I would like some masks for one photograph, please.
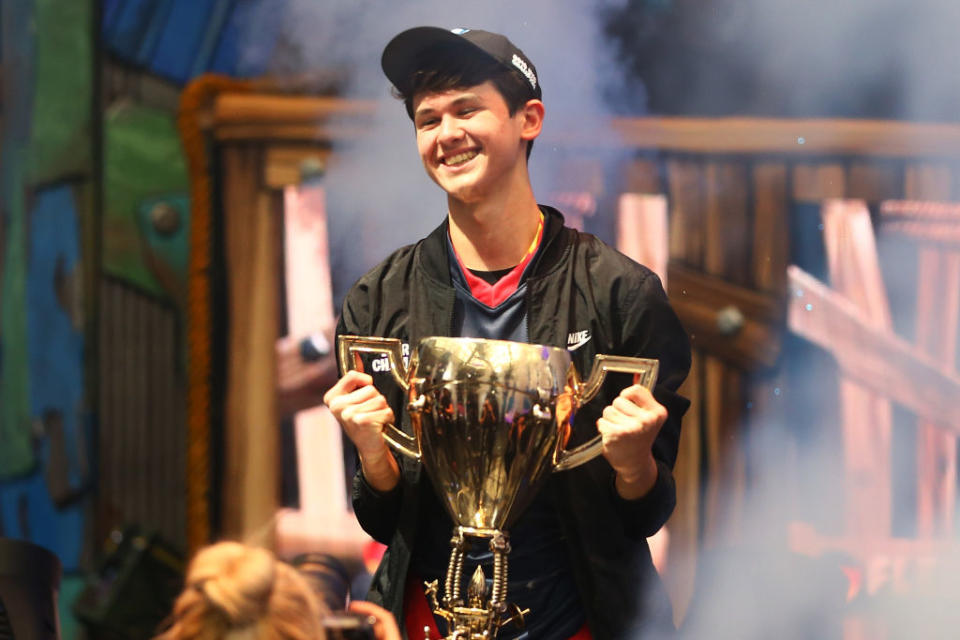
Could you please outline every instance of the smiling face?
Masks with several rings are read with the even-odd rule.
[[[414,101],[414,122],[419,153],[427,174],[453,199],[463,202],[477,202],[492,195],[499,189],[509,188],[516,178],[526,179],[526,144],[539,133],[542,116],[542,103],[533,99],[511,115],[504,99],[491,81],[479,85],[417,95]]]

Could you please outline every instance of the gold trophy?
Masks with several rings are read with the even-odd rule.
[[[447,621],[450,640],[491,640],[504,625],[513,622],[522,627],[526,613],[507,601],[507,559],[510,549],[507,530],[530,502],[549,473],[573,468],[598,456],[603,449],[600,435],[568,451],[575,411],[597,394],[608,372],[633,373],[635,381],[651,390],[658,374],[658,360],[597,354],[589,377],[582,383],[566,349],[525,343],[471,338],[431,337],[421,340],[406,367],[400,339],[347,336],[337,338],[341,375],[352,369],[365,370],[363,354],[374,355],[371,369],[390,373],[407,395],[413,436],[387,424],[382,433],[388,444],[402,454],[422,462],[455,526],[442,600],[438,602],[437,580],[424,585],[434,613]],[[491,587],[478,565],[463,596],[462,572],[467,537],[487,539],[494,559]]]

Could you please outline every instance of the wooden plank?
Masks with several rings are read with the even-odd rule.
[[[940,163],[918,162],[911,162],[905,167],[904,184],[904,197],[914,200],[951,201],[952,170],[949,165]]]
[[[960,250],[960,228],[952,224],[940,223],[927,223],[904,220],[894,220],[883,225],[886,233],[902,235],[921,242],[932,248],[938,248],[944,251],[953,251]]]
[[[707,162],[705,175],[706,189],[706,201],[704,263],[704,270],[708,273],[738,284],[746,284],[749,280],[747,271],[751,250],[749,243],[752,235],[744,232],[749,226],[746,170],[741,162]]]
[[[619,198],[617,212],[617,249],[635,261],[648,267],[660,277],[664,287],[668,287],[667,274],[668,252],[667,211],[666,196],[634,193],[624,193]]]
[[[824,228],[824,239],[831,282],[835,290],[853,302],[873,326],[889,330],[892,326],[889,304],[883,279],[870,214],[864,202],[852,200],[827,200],[821,210]]]
[[[787,189],[787,167],[781,163],[766,162],[755,165],[753,169],[753,194],[754,223],[752,263],[753,285],[759,290],[779,296],[786,291],[786,268],[790,257],[789,245]]]
[[[652,160],[641,158],[634,158],[625,164],[623,183],[623,192],[642,194],[662,194],[666,190],[661,180],[659,163]]]
[[[707,447],[707,471],[704,513],[704,537],[710,544],[735,544],[741,541],[746,487],[746,460],[743,447],[742,419],[743,387],[742,370],[731,365],[728,360],[715,356],[709,348],[704,357],[704,430]],[[751,252],[749,244],[753,234],[745,233],[749,226],[746,168],[740,161],[708,161],[705,168],[706,205],[705,210],[704,267],[706,274],[733,284],[742,293],[753,293],[743,287],[749,280],[747,271]],[[727,309],[719,311],[714,324],[724,335],[722,317],[731,311],[728,302]],[[740,335],[741,331],[725,333],[725,336]]]
[[[960,323],[960,251],[947,252],[927,247],[920,247],[917,279],[916,344],[919,349],[936,361],[946,370],[956,372],[957,334]],[[944,432],[929,422],[922,420],[918,423],[917,444],[917,534],[922,537],[951,535],[955,528],[955,509],[957,486],[957,439],[955,435]]]
[[[924,244],[918,250],[917,289],[915,341],[919,350],[929,356],[946,370],[956,372],[957,334],[960,317],[960,252]],[[919,419],[917,426],[917,534],[922,537],[951,535],[954,529],[957,475],[957,437],[953,434],[945,433],[927,420]],[[944,164],[916,163],[908,166],[905,177],[905,197],[915,200],[949,201],[951,196],[953,175],[950,166]],[[960,211],[929,205],[915,208],[916,217],[933,218],[944,226],[951,225],[956,232],[960,232]]]
[[[757,479],[765,484],[773,481],[784,488],[783,502],[793,505],[795,496],[789,488],[798,486],[796,441],[787,436],[787,426],[791,422],[786,414],[783,399],[788,364],[782,364],[767,371],[752,370],[745,392],[747,402],[744,417],[746,437],[747,480],[749,489],[763,491],[757,484]],[[753,253],[750,273],[753,287],[781,302],[786,298],[786,269],[790,260],[788,185],[788,169],[784,163],[766,161],[756,163],[752,168],[753,218]],[[782,323],[777,322],[773,329],[781,340]],[[771,464],[770,455],[775,451],[778,459]]]
[[[99,358],[101,362],[101,382],[99,386],[98,491],[98,535],[106,535],[110,529],[133,522],[162,534],[164,538],[180,547],[186,543],[185,462],[186,449],[184,389],[180,362],[176,313],[171,308],[119,282],[101,278],[98,283],[100,288]]]
[[[891,200],[883,203],[880,209],[880,213],[884,222],[896,219],[906,219],[921,222],[941,222],[953,225],[960,221],[960,203],[940,201],[920,200]]]
[[[289,185],[298,185],[306,177],[323,175],[325,171],[332,151],[328,147],[317,145],[279,145],[275,144],[268,146],[265,150],[265,157],[263,182],[267,188],[280,190]]]
[[[262,190],[261,182],[263,153],[257,147],[239,146],[222,150],[225,248],[230,326],[227,338],[227,379],[224,436],[224,459],[222,532],[225,537],[250,541],[272,530],[271,524],[279,503],[279,431],[277,427],[275,390],[270,382],[276,378],[274,352],[278,331],[277,322],[279,299],[277,280],[278,258],[278,217],[273,213],[269,195]],[[256,540],[271,545],[272,540]]]
[[[840,417],[844,458],[844,502],[845,530],[851,535],[890,535],[892,523],[892,477],[891,464],[892,408],[888,399],[854,379],[844,376],[839,381]]]
[[[334,118],[358,121],[368,120],[377,110],[376,102],[370,101],[351,100],[325,96],[275,95],[259,93],[235,93],[223,92],[215,98],[212,113],[212,125],[216,127],[238,123],[247,124],[251,123],[293,125],[316,125]]]
[[[800,202],[820,203],[824,200],[832,198],[844,198],[846,193],[846,173],[844,167],[839,164],[830,163],[828,164],[798,164],[794,166],[792,174],[793,188],[793,199]]]
[[[901,169],[891,163],[883,163],[855,160],[849,164],[846,197],[864,200],[872,204],[902,197],[902,188],[903,178]]]
[[[845,479],[844,485],[846,529],[849,533],[864,535],[873,534],[890,535],[892,522],[892,475],[891,462],[892,410],[889,399],[864,387],[857,381],[842,374],[839,384]],[[892,334],[892,320],[869,212],[864,202],[857,200],[826,200],[822,208],[824,239],[831,282],[835,291],[853,303],[871,326]]]
[[[918,251],[916,326],[916,342],[919,348],[950,370],[955,371],[957,312],[957,274],[953,259],[938,246],[921,246]],[[917,425],[917,532],[922,537],[950,534],[954,527],[957,467],[957,438],[941,431],[928,421],[920,419]],[[944,164],[916,163],[908,166],[905,177],[905,196],[915,200],[945,201],[950,199],[953,178],[951,168]],[[925,212],[943,222],[951,220],[955,230],[960,231],[960,220],[948,211],[933,211],[928,207]]]
[[[929,247],[949,252],[960,249],[960,203],[919,200],[893,200],[884,202],[880,210],[881,224],[885,233],[903,235],[922,242]]]
[[[250,123],[228,124],[217,127],[214,131],[214,138],[221,142],[270,142],[274,141],[291,142],[346,143],[353,141],[369,134],[371,128],[350,123],[320,123],[302,124],[296,123]]]
[[[704,428],[707,455],[706,460],[707,476],[705,484],[703,533],[705,547],[733,545],[742,542],[746,484],[746,462],[743,449],[742,416],[741,409],[743,405],[743,382],[740,373],[718,358],[705,356],[703,361],[704,373]]]
[[[781,297],[768,295],[715,278],[671,262],[668,268],[671,303],[691,337],[692,344],[744,370],[775,366],[780,353],[783,316]],[[741,315],[743,323],[738,330],[727,332],[719,315],[732,313]]]
[[[925,558],[933,562],[960,552],[957,541],[949,539],[920,539],[897,537],[886,537],[877,535],[859,536],[823,536],[808,524],[797,522],[791,525],[788,531],[788,537],[791,550],[808,556],[815,557],[832,552],[841,552],[850,556],[863,563],[877,557],[899,557],[915,560],[919,558]]]
[[[701,379],[703,356],[698,350],[692,354],[690,373],[678,392],[690,400],[691,405],[684,417],[677,459],[674,469],[677,491],[677,507],[666,525],[669,532],[669,550],[666,569],[663,578],[673,606],[675,624],[679,628],[685,616],[694,592],[698,554],[700,545],[700,520],[702,423],[701,419],[703,406]]]
[[[787,269],[790,292],[787,310],[789,327],[796,333],[833,353],[844,372],[865,386],[897,402],[944,429],[960,434],[960,376],[943,371],[939,364],[902,339],[888,331],[873,326],[851,302],[796,266]]]
[[[694,267],[703,265],[703,251],[705,226],[704,222],[706,202],[705,197],[703,172],[701,163],[695,160],[674,158],[668,161],[667,170],[670,208],[670,217],[668,226],[670,237],[669,251],[671,260],[677,260]]]
[[[297,353],[297,384],[310,387],[305,391],[313,391],[311,404],[294,415],[300,509],[281,509],[276,518],[276,551],[287,558],[306,552],[321,552],[360,558],[363,546],[370,538],[362,530],[348,507],[342,443],[342,431],[328,408],[320,405],[322,394],[337,378],[329,368],[320,363],[303,363]],[[336,322],[332,299],[326,197],[323,187],[316,183],[287,187],[283,194],[282,214],[283,218],[284,273],[286,285],[287,335],[296,339],[313,334],[323,335],[332,341]],[[278,395],[283,396],[286,386],[281,378],[278,382]],[[328,364],[335,364],[331,354]]]
[[[704,118],[665,117],[661,118],[622,118],[613,120],[613,132],[605,134],[584,129],[553,134],[560,140],[579,144],[594,140],[594,146],[605,144],[680,152],[727,154],[780,154],[798,156],[835,156],[928,157],[957,158],[960,154],[960,125],[857,119],[785,119],[733,117],[727,118]]]
[[[876,120],[812,119],[651,117],[647,118],[614,118],[610,128],[600,130],[589,127],[546,129],[541,139],[546,144],[594,148],[610,147],[666,150],[685,153],[738,154],[777,154],[807,156],[856,156],[957,158],[960,154],[960,125]],[[334,115],[356,120],[371,117],[376,113],[376,102],[340,99],[327,96],[225,93],[216,99],[210,124],[215,128],[236,123],[282,123],[318,127]],[[303,139],[321,139],[322,135],[306,133]],[[361,127],[353,130],[361,135],[369,132],[369,128]]]

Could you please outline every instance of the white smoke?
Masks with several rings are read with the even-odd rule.
[[[261,15],[261,19],[280,20],[283,44],[274,61],[274,73],[329,69],[344,73],[347,83],[340,93],[344,97],[376,101],[377,108],[367,136],[340,147],[323,181],[328,191],[331,235],[341,243],[333,248],[334,286],[341,295],[353,280],[397,247],[421,238],[442,221],[447,209],[443,193],[426,177],[416,152],[413,129],[401,103],[390,95],[390,85],[380,69],[380,54],[390,38],[405,29],[420,25],[477,28],[503,33],[525,52],[538,69],[547,110],[545,133],[531,155],[531,172],[536,195],[546,204],[557,180],[554,171],[562,156],[558,146],[547,141],[581,129],[602,130],[611,112],[601,89],[621,73],[603,44],[597,13],[603,2],[535,0],[521,3],[498,0],[477,3],[399,0],[340,1],[287,0],[282,15]]]

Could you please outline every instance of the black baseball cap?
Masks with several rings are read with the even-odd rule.
[[[505,36],[484,30],[458,28],[450,30],[437,27],[424,26],[409,29],[398,34],[387,44],[382,55],[381,64],[386,76],[401,93],[408,96],[411,91],[410,81],[415,71],[429,67],[431,58],[444,48],[469,54],[477,54],[488,57],[506,68],[519,74],[529,88],[531,98],[542,99],[542,92],[536,70],[529,58]]]

